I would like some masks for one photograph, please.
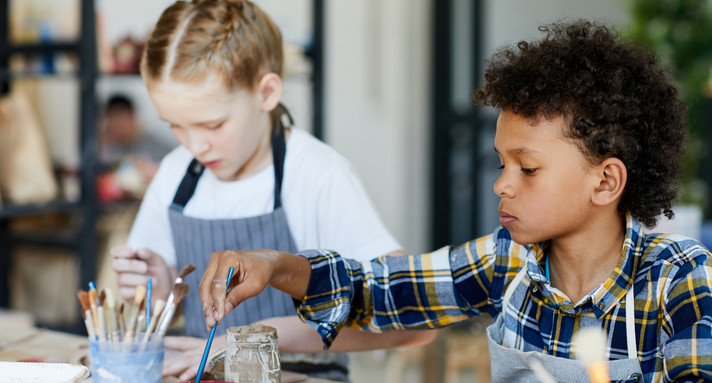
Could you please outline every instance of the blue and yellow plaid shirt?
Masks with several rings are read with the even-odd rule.
[[[622,258],[609,278],[576,304],[550,285],[543,270],[545,243],[523,246],[513,242],[507,229],[501,226],[491,235],[476,239],[456,248],[446,247],[432,253],[400,257],[382,257],[363,263],[341,258],[337,252],[318,250],[300,252],[311,262],[312,274],[307,294],[299,307],[299,316],[319,331],[327,348],[344,325],[376,332],[398,329],[440,328],[482,313],[495,317],[500,314],[505,290],[521,268],[526,267],[529,278],[524,278],[524,304],[519,313],[519,325],[505,330],[514,332],[516,340],[511,346],[523,351],[534,351],[565,358],[576,358],[571,348],[572,335],[580,328],[582,321],[597,320],[608,333],[611,359],[627,358],[625,307],[625,295],[629,288],[635,288],[635,328],[637,353],[646,382],[677,381],[712,381],[712,254],[697,241],[678,235],[644,234],[640,223],[628,216]]]

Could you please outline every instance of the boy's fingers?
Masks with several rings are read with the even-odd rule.
[[[244,285],[240,285],[236,286],[230,291],[225,299],[225,302],[222,306],[223,312],[223,316],[228,314],[230,312],[236,307],[247,299],[256,295],[253,291],[250,286],[246,284]]]
[[[227,286],[227,280],[229,268],[225,269],[219,265],[218,266],[211,282],[210,294],[210,298],[212,302],[212,308],[215,310],[214,317],[215,321],[220,321],[224,315],[224,305]],[[236,270],[234,274],[239,273]]]
[[[206,325],[208,329],[212,327],[214,323],[212,296],[212,281],[214,278],[215,272],[217,265],[217,259],[214,252],[199,284],[199,293],[202,304],[204,315],[206,319]]]

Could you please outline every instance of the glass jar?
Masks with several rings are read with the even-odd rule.
[[[233,382],[246,383],[280,383],[280,361],[278,347],[278,340],[276,328],[263,325],[250,325],[228,328],[227,333],[227,342],[225,362],[225,380]]]

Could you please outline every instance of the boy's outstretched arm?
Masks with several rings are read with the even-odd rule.
[[[311,275],[310,262],[305,258],[288,253],[271,250],[250,250],[248,251],[221,251],[213,253],[199,287],[200,295],[208,329],[243,301],[261,293],[268,284],[300,301],[306,294]],[[229,294],[225,296],[227,276],[231,266],[235,268],[231,282]]]

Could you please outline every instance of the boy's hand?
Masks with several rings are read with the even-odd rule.
[[[199,287],[201,299],[208,329],[245,300],[262,292],[268,284],[288,294],[297,299],[301,299],[305,296],[309,283],[311,272],[309,261],[305,258],[287,253],[271,250],[251,250],[249,251],[220,251],[213,253],[202,279]],[[229,293],[226,298],[226,282],[230,267],[234,267]]]
[[[255,251],[220,251],[213,253],[199,286],[200,295],[208,329],[212,328],[216,321],[220,320],[235,307],[248,298],[255,296],[262,292],[271,278],[276,260],[276,252],[267,250],[257,250]],[[235,267],[231,281],[231,290],[226,298],[226,283],[230,267]]]
[[[172,281],[176,272],[167,266],[162,257],[148,249],[142,248],[135,251],[130,247],[123,245],[111,247],[110,254],[112,257],[112,267],[117,273],[117,279],[119,287],[119,293],[124,300],[133,301],[136,286],[141,285],[146,285],[148,278],[152,277],[152,294],[154,298],[166,299],[171,289]]]

